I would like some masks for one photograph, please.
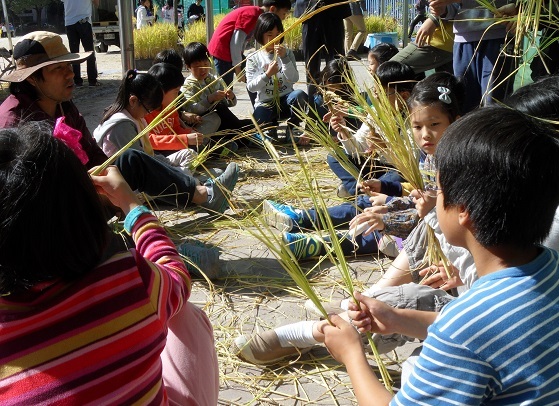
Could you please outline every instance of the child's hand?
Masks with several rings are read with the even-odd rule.
[[[330,124],[333,129],[337,132],[341,134],[342,134],[343,139],[344,139],[348,138],[344,135],[346,134],[345,128],[346,124],[345,118],[340,114],[332,114],[330,120]]]
[[[279,66],[277,62],[278,61],[272,61],[268,66],[267,70],[266,71],[266,76],[268,76],[270,78],[275,75],[279,72]]]
[[[451,277],[449,278],[447,273],[442,264],[437,265],[431,265],[431,266],[419,271],[419,275],[423,278],[420,282],[420,284],[429,286],[435,289],[442,289],[447,290],[464,285],[458,274],[458,269],[451,264]]]
[[[235,95],[233,91],[230,88],[226,93],[226,98],[229,100],[233,100],[235,99]]]
[[[222,90],[219,90],[208,96],[208,100],[210,103],[214,103],[223,100],[226,96],[226,92]]]
[[[352,325],[338,315],[334,314],[329,315],[329,319],[333,326],[325,322],[321,331],[324,335],[324,342],[332,356],[338,361],[345,364],[352,361],[356,357],[363,357],[364,355],[362,342],[360,336],[353,325]]]
[[[388,195],[380,193],[372,192],[370,195],[369,201],[371,202],[372,206],[378,206],[385,205],[388,197]]]
[[[98,193],[107,197],[111,202],[114,205],[121,208],[126,214],[136,207],[142,204],[141,203],[122,176],[116,166],[108,166],[105,170],[98,175],[89,175]],[[94,167],[89,170],[90,173],[94,171],[98,167]]]
[[[280,58],[284,58],[286,56],[287,52],[287,48],[282,44],[277,44],[275,45],[274,46],[274,51]]]
[[[383,206],[379,206],[377,209],[382,212],[378,213],[373,211],[368,208],[363,212],[354,217],[350,222],[349,227],[351,229],[356,228],[363,223],[367,223],[368,227],[366,231],[362,233],[363,237],[371,233],[376,230],[383,230],[385,226],[382,218],[383,216],[382,214]],[[383,210],[387,210],[385,206]]]
[[[373,193],[380,193],[381,191],[381,181],[373,178],[373,179],[364,180],[359,183],[358,186],[361,191],[369,195]]]
[[[395,309],[381,301],[365,296],[356,291],[354,295],[359,302],[359,306],[350,300],[347,313],[352,320],[352,324],[357,328],[359,332],[373,332],[383,334],[391,334],[399,332],[398,321],[398,316]]]
[[[203,145],[204,141],[204,135],[201,133],[189,133],[191,134],[187,134],[188,145],[197,146]]]
[[[202,121],[202,117],[194,113],[184,112],[184,110],[181,114],[181,119],[186,123],[190,125],[196,125],[201,123]]]
[[[420,28],[417,32],[415,41],[418,47],[422,47],[426,45],[430,45],[431,40],[434,33],[436,29],[435,23],[428,17],[422,24]]]
[[[436,196],[436,192],[430,191],[414,191],[409,195],[414,198],[414,202],[420,218],[424,218],[435,206],[437,197]]]

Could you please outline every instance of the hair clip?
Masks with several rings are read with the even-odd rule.
[[[137,72],[139,72],[135,69],[131,70],[129,70],[127,75],[126,78],[127,79],[133,79],[137,76]]]
[[[437,89],[440,93],[439,97],[438,97],[443,103],[447,104],[451,104],[452,102],[451,98],[449,97],[450,93],[450,91],[448,88],[444,87],[437,87]]]

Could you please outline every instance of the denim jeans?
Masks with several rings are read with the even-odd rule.
[[[222,78],[228,87],[233,81],[234,75],[234,70],[232,70],[233,66],[231,61],[225,61],[215,57],[213,57],[214,63],[216,70],[217,74],[222,77]],[[230,73],[224,74],[230,70]]]
[[[66,30],[69,44],[70,52],[75,53],[79,52],[80,40],[85,52],[86,51],[94,51],[92,26],[90,22],[86,22],[82,23],[78,22],[70,26],[66,26]],[[97,69],[95,51],[86,59],[87,66],[87,76],[89,84],[96,84],[98,75]],[[81,85],[83,82],[81,75],[81,71],[80,64],[73,64],[74,78],[74,83]]]
[[[257,121],[263,128],[270,125],[277,125],[278,120],[284,119],[288,119],[289,124],[298,125],[301,121],[296,112],[296,109],[303,110],[305,109],[307,102],[307,94],[301,90],[294,90],[286,95],[280,97],[279,104],[279,115],[277,105],[260,105],[254,109],[254,116]]]
[[[196,189],[199,182],[194,178],[185,174],[180,170],[154,158],[141,151],[133,149],[128,149],[114,162],[127,182],[133,190],[137,190],[144,192],[162,202],[173,206],[184,207],[190,205]]]

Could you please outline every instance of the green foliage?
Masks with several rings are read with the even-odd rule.
[[[48,5],[54,1],[52,0],[11,0],[9,7],[14,13],[19,13],[25,10],[32,9],[40,10],[44,7]]]
[[[398,32],[400,37],[402,34],[402,30],[398,23],[396,19],[392,17],[372,15],[365,17],[365,25],[368,33],[391,32]]]
[[[173,48],[178,50],[178,30],[173,24],[161,24],[145,27],[139,30],[134,30],[134,51],[137,59],[153,59],[161,50]]]

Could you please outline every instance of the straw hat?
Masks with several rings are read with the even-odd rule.
[[[57,34],[45,31],[35,31],[26,35],[18,42],[14,48],[13,56],[16,61],[16,69],[11,73],[0,78],[1,81],[16,82],[22,82],[36,71],[45,66],[62,62],[81,62],[91,55],[93,51],[80,53],[70,53],[62,41],[62,38]]]

